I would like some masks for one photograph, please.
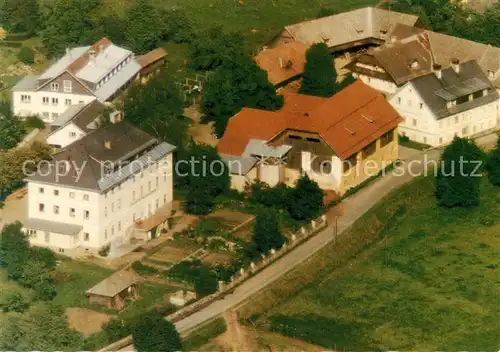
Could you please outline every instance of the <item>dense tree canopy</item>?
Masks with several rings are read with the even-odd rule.
[[[261,253],[267,254],[272,249],[279,249],[286,242],[286,238],[281,232],[278,221],[278,214],[270,209],[266,209],[259,212],[256,217],[254,227],[253,240],[256,250]]]
[[[288,198],[288,211],[293,218],[297,220],[309,220],[319,215],[323,205],[323,192],[315,181],[311,180],[306,174],[298,180],[294,189],[292,189]]]
[[[37,0],[0,0],[0,22],[7,31],[16,33],[21,32],[25,32],[29,34],[35,34],[41,26],[41,17],[38,2]]]
[[[283,97],[276,94],[274,87],[267,81],[267,73],[258,67],[256,63],[250,58],[245,56],[237,56],[230,60],[225,61],[214,73],[208,80],[205,85],[203,99],[201,107],[204,114],[214,121],[214,129],[217,136],[221,137],[225,130],[229,118],[239,111],[243,107],[271,110],[279,109],[283,104]]]
[[[483,151],[471,140],[464,138],[455,137],[452,143],[445,148],[442,155],[442,160],[437,170],[436,185],[436,197],[438,206],[451,207],[462,206],[460,207],[474,206],[479,204],[480,196],[480,167],[484,157]]]
[[[333,58],[326,44],[324,43],[313,44],[307,51],[306,56],[306,62],[300,89],[299,93],[323,97],[330,97],[338,90],[337,83],[337,74],[333,62]]]
[[[135,4],[128,10],[127,17],[127,24],[126,35],[127,41],[131,49],[136,53],[144,53],[153,49],[156,47],[161,37],[162,25],[159,26],[160,22],[159,13],[150,0],[136,0]]]
[[[190,49],[190,65],[196,70],[212,70],[222,65],[225,61],[230,60],[236,56],[243,55],[245,51],[244,44],[244,40],[241,35],[234,33],[225,33],[220,25],[209,29],[198,34]]]
[[[180,97],[180,93],[178,88],[170,77],[163,71],[144,85],[135,85],[128,90],[124,102],[124,114],[126,119],[136,126],[153,135],[180,148],[184,147],[186,142],[187,124],[186,120],[183,116],[183,103]]]
[[[230,183],[228,167],[221,159],[215,148],[211,146],[202,144],[194,144],[183,158],[182,162],[184,167],[179,169],[180,174],[176,177],[183,177],[188,191],[184,205],[186,212],[196,214],[206,214],[212,211],[215,204],[215,197],[228,191]]]
[[[159,313],[151,313],[142,315],[132,332],[134,348],[139,352],[149,352],[153,351],[162,352],[172,352],[181,350],[182,348],[180,337],[175,327],[171,322],[167,320]]]
[[[88,45],[98,40],[102,34],[102,30],[97,24],[95,20],[101,7],[101,0],[57,0],[45,22],[43,31],[41,33],[43,43],[45,47],[51,55],[58,55],[63,54],[66,48],[81,45]]]

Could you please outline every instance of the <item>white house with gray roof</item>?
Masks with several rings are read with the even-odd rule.
[[[455,62],[452,66],[445,69],[438,69],[434,72],[411,80],[399,89],[389,100],[391,104],[401,115],[404,119],[399,128],[401,134],[406,136],[415,141],[433,146],[437,146],[451,142],[455,136],[464,137],[470,137],[496,128],[499,120],[499,94],[479,65],[475,60],[461,63]]]
[[[126,122],[123,121],[107,125],[83,137],[55,154],[51,162],[39,168],[39,171],[27,177],[28,201],[28,219],[23,223],[32,245],[51,248],[55,251],[72,256],[97,251],[107,244],[111,245],[111,255],[120,245],[129,243],[132,238],[146,240],[150,238],[157,226],[163,224],[171,214],[173,196],[172,155],[175,147],[167,143],[161,142]]]
[[[163,50],[151,60],[143,60],[139,57],[135,57],[133,52],[115,45],[108,38],[104,38],[92,45],[68,49],[65,55],[38,76],[25,76],[12,90],[12,101],[14,113],[19,116],[37,115],[44,121],[49,123],[55,121],[69,106],[77,104],[87,104],[96,99],[102,103],[114,99],[120,91],[141,75],[141,70],[163,59],[166,54]]]

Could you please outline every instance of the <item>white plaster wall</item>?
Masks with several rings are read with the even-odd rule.
[[[395,93],[397,93],[396,92],[398,88],[396,84],[395,83],[364,75],[360,75],[358,74],[357,76],[361,81],[380,92],[391,95]]]
[[[247,184],[251,184],[255,181],[257,177],[256,172],[257,169],[254,167],[249,171],[247,175],[243,175],[231,174],[231,188],[236,190],[240,192],[244,191]]]
[[[75,125],[75,124],[71,123],[55,131],[47,137],[47,144],[52,145],[57,145],[63,148],[68,145],[84,137],[87,134]],[[72,133],[76,134],[72,137]]]
[[[301,160],[302,164],[301,165],[302,168],[312,180],[316,181],[321,189],[334,190],[338,190],[340,186],[342,180],[343,170],[343,165],[341,160],[337,156],[333,156],[330,162],[331,166],[331,172],[316,172],[311,169],[311,158],[313,157],[310,152],[304,152],[303,150]]]
[[[21,116],[37,115],[45,122],[52,122],[57,118],[52,114],[55,113],[59,115],[63,113],[70,105],[66,105],[65,99],[71,99],[71,105],[82,103],[86,104],[96,99],[94,95],[82,95],[57,92],[35,91],[14,91],[12,95],[12,105],[14,114]],[[25,103],[21,102],[21,95],[27,95],[31,96],[31,103]],[[43,97],[49,97],[49,104],[43,104]],[[58,98],[58,104],[53,106],[52,102],[52,98]],[[45,113],[48,113],[48,117]]]
[[[280,166],[276,165],[267,165],[261,164],[263,165],[259,165],[256,167],[260,167],[260,179],[262,182],[266,182],[268,184],[272,187],[276,186],[279,183],[280,179]]]

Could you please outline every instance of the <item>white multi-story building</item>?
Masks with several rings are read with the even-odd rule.
[[[460,63],[456,62],[451,67],[411,80],[396,92],[389,101],[405,120],[400,125],[400,133],[415,141],[433,146],[449,143],[455,136],[468,137],[496,128],[499,117],[499,94],[475,60]]]
[[[166,54],[163,49],[157,49],[152,52],[136,58],[133,52],[115,45],[105,37],[91,46],[79,47],[67,49],[66,54],[46,70],[40,76],[26,76],[12,88],[12,101],[14,114],[21,117],[37,115],[45,122],[52,122],[70,106],[76,104],[87,104],[96,99],[102,102],[110,101],[118,95],[120,91],[140,76],[150,71],[163,61]]]
[[[77,255],[89,251],[93,252],[110,243],[112,249],[121,244],[127,243],[133,238],[148,239],[153,228],[162,223],[170,216],[173,197],[172,154],[175,147],[167,143],[161,142],[126,122],[113,123],[94,131],[55,154],[52,161],[39,168],[38,172],[27,177],[28,187],[28,218],[24,224],[31,243],[36,246],[43,246],[68,255]]]

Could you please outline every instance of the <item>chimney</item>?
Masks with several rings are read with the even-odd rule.
[[[95,66],[95,62],[96,54],[95,49],[91,48],[93,49],[90,49],[89,54],[89,61],[92,66]]]
[[[438,79],[441,79],[442,77],[442,66],[438,64],[434,64],[433,67],[434,72]]]
[[[460,61],[458,59],[454,58],[451,61],[451,65],[454,71],[458,74],[460,73]]]
[[[104,145],[105,148],[110,150],[112,146],[111,143],[111,141],[106,141],[105,140]]]

